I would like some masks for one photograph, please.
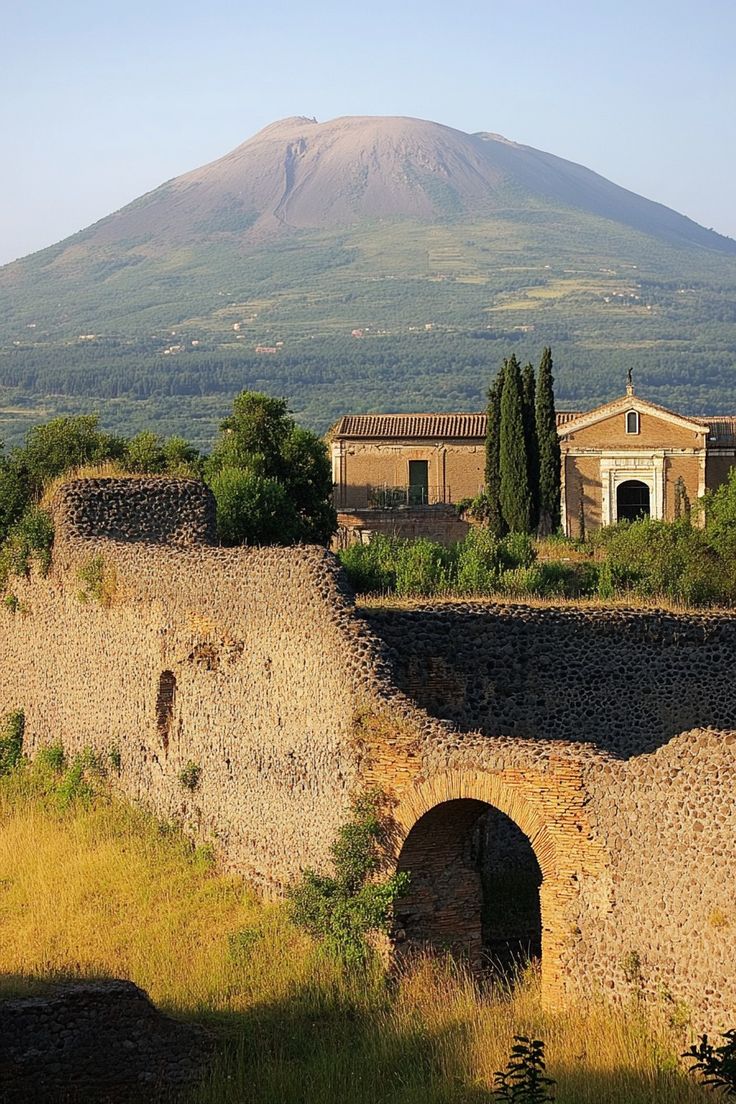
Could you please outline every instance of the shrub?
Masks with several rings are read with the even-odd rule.
[[[44,746],[39,749],[35,759],[35,764],[38,770],[59,773],[63,770],[66,763],[66,758],[63,746],[60,742],[53,744]]]
[[[458,543],[454,550],[456,565],[454,588],[458,594],[491,594],[497,589],[502,559],[502,544],[486,527],[474,527],[468,533],[464,540]]]
[[[321,875],[311,870],[305,870],[300,881],[289,891],[294,922],[320,940],[326,952],[349,965],[360,965],[365,963],[370,954],[368,939],[371,932],[388,932],[394,901],[408,889],[409,877],[405,872],[380,880],[375,879],[380,864],[388,826],[381,815],[381,796],[373,791],[354,800],[351,809],[351,818],[340,830],[330,850],[334,866],[334,875]]]
[[[94,796],[94,778],[104,776],[104,771],[97,755],[91,748],[85,748],[82,752],[75,756],[63,775],[55,790],[55,795],[60,807],[65,808],[75,802],[87,803],[91,801]]]
[[[5,716],[0,724],[0,775],[6,774],[13,770],[21,762],[24,731],[25,727],[25,717],[23,711],[18,710],[10,713]]]
[[[96,555],[78,568],[77,577],[83,587],[78,593],[79,600],[85,603],[93,600],[107,609],[112,605],[117,591],[117,573],[114,565],[108,565],[102,555]]]
[[[731,1030],[724,1033],[722,1037],[726,1042],[716,1048],[709,1042],[707,1034],[702,1035],[699,1044],[690,1047],[682,1057],[691,1060],[690,1070],[700,1076],[704,1084],[715,1089],[723,1089],[723,1096],[736,1097],[736,1030]]]
[[[20,606],[20,602],[16,595],[12,593],[7,593],[3,599],[3,604],[10,613],[15,614],[18,610]]]
[[[348,576],[349,581],[357,593],[383,593],[395,591],[396,585],[396,578],[394,548],[394,542],[382,535],[378,535],[367,544],[354,544],[339,552],[338,557]]]
[[[0,586],[5,586],[10,575],[27,576],[30,572],[32,564],[35,563],[42,574],[47,574],[51,563],[51,550],[53,542],[53,524],[50,514],[40,507],[32,506],[24,514],[20,520],[10,527],[6,540],[0,552]]]
[[[403,541],[397,544],[396,567],[396,591],[399,596],[430,596],[449,591],[452,580],[452,552],[438,543],[422,538],[414,541]]]
[[[181,785],[193,792],[199,787],[202,772],[200,766],[194,762],[190,760],[182,769],[179,773],[178,778]]]
[[[690,525],[689,521],[664,522],[645,519],[628,524],[620,523],[601,532],[599,539],[605,551],[614,589],[632,590],[640,596],[665,596],[674,601],[698,606],[730,596],[723,559],[712,546],[705,532]]]
[[[516,1104],[545,1104],[554,1100],[553,1090],[556,1082],[546,1075],[543,1041],[522,1036],[515,1036],[510,1058],[505,1070],[496,1072],[494,1096],[497,1100],[512,1102]]]

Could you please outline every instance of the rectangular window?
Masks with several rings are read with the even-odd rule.
[[[628,411],[626,415],[626,434],[638,434],[640,431],[640,424],[639,413],[636,411]]]

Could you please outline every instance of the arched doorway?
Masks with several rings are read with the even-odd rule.
[[[407,835],[398,860],[398,869],[409,872],[411,881],[408,893],[396,905],[395,914],[400,946],[445,949],[464,956],[473,968],[512,975],[515,968],[541,956],[542,934],[540,899],[542,872],[529,839],[511,818],[489,803],[468,797],[440,802],[418,819]]]
[[[617,514],[617,521],[633,521],[650,516],[650,491],[647,484],[639,480],[632,479],[619,484],[616,492]]]

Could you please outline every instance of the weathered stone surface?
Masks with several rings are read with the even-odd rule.
[[[400,910],[406,934],[431,935],[432,917],[441,918],[439,942],[476,942],[481,928],[478,869],[466,862],[479,811],[491,807],[518,826],[531,844],[541,878],[542,987],[549,1004],[580,993],[630,994],[632,960],[640,963],[637,984],[652,998],[689,1007],[696,1025],[714,1031],[736,1021],[734,756],[736,619],[613,610],[580,611],[463,605],[358,614],[335,558],[320,548],[218,548],[210,543],[211,504],[198,483],[156,480],[135,486],[74,483],[56,504],[57,541],[51,575],[19,584],[20,611],[0,610],[0,710],[23,708],[27,718],[27,751],[61,739],[69,750],[120,751],[119,788],[166,820],[177,819],[194,836],[213,841],[221,859],[270,892],[278,892],[305,866],[323,866],[354,791],[378,784],[394,802],[396,858],[430,894]],[[79,601],[78,567],[101,555],[116,583],[110,607]],[[483,848],[489,872],[503,870],[512,839],[494,813]],[[190,761],[201,770],[194,790],[183,785],[179,775]],[[138,510],[157,522],[138,523]]]
[[[27,1104],[32,1101],[54,1104],[112,1104],[119,1102],[165,1101],[179,1099],[187,1086],[204,1074],[212,1043],[200,1028],[175,1021],[156,1010],[143,991],[129,981],[108,981],[83,981],[57,986],[50,995],[0,1000],[0,1100],[13,1104]]]

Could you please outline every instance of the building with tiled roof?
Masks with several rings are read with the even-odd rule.
[[[686,417],[638,397],[630,382],[624,396],[588,412],[561,411],[556,416],[562,456],[562,515],[564,532],[573,536],[623,519],[644,515],[670,520],[724,480],[736,462],[736,418],[728,416]],[[335,497],[343,540],[368,539],[376,531],[446,540],[459,539],[467,529],[456,505],[483,492],[487,417],[481,412],[453,413],[346,414],[330,431]]]

